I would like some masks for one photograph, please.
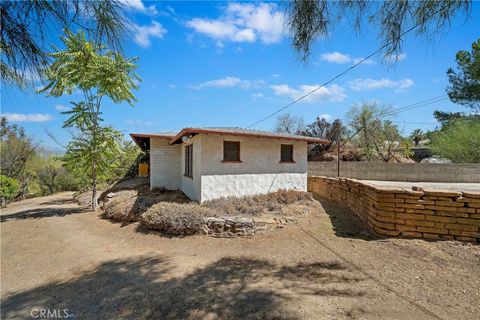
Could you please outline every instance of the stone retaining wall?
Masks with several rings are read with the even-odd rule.
[[[369,225],[372,231],[379,235],[390,236],[400,236],[414,238],[469,241],[480,242],[480,192],[460,192],[415,188],[415,190],[403,188],[390,188],[374,186],[353,179],[343,178],[334,178],[313,176],[308,178],[308,191],[335,201],[351,210]]]

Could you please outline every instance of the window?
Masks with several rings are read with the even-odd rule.
[[[240,162],[240,142],[236,141],[224,141],[224,156],[223,161],[226,162],[232,161],[235,162]]]
[[[184,175],[188,177],[193,178],[193,144],[191,144],[186,146],[185,147],[185,170]]]
[[[281,158],[280,162],[294,162],[293,157],[293,145],[288,145],[282,144],[281,147]]]

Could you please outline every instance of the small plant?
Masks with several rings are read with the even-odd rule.
[[[214,216],[213,210],[208,208],[203,207],[197,204],[182,204],[167,202],[154,204],[153,206],[140,216],[140,221],[143,226],[149,229],[158,230],[170,235],[186,235],[199,234],[205,226],[204,217]]]
[[[12,178],[2,175],[0,175],[0,197],[2,205],[6,202],[10,201],[18,194],[19,190],[19,185],[18,181]]]

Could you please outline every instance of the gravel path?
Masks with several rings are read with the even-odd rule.
[[[271,230],[251,238],[220,239],[203,236],[168,238],[141,230],[137,224],[123,225],[100,219],[97,215],[72,203],[70,193],[62,193],[48,197],[33,199],[14,204],[1,212],[1,319],[28,318],[39,309],[66,310],[75,319],[289,319],[475,319],[480,313],[480,246],[455,242],[431,242],[401,239],[376,239],[366,232],[362,224],[349,213],[328,201],[321,199],[323,210],[281,229]]]

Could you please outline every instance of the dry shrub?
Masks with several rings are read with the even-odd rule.
[[[133,190],[118,191],[112,198],[107,200],[103,205],[104,215],[108,218],[116,220],[127,221],[138,221],[140,214],[146,211],[150,206],[154,204],[153,200],[138,196],[138,192]]]
[[[247,214],[257,214],[265,210],[274,213],[280,214],[284,205],[304,203],[305,204],[313,201],[312,195],[310,193],[291,190],[278,190],[280,191],[270,193],[251,196],[237,197],[226,197],[205,202],[201,205],[208,208],[215,209],[215,211],[230,215]]]
[[[87,191],[85,192],[76,193],[72,199],[79,204],[81,206],[91,206],[92,200],[92,191]]]
[[[201,233],[205,226],[204,217],[213,216],[214,214],[211,209],[200,206],[200,205],[191,203],[187,204],[182,204],[167,202],[163,202],[154,205],[140,216],[140,221],[143,226],[149,229],[158,230],[170,235],[188,235]]]

